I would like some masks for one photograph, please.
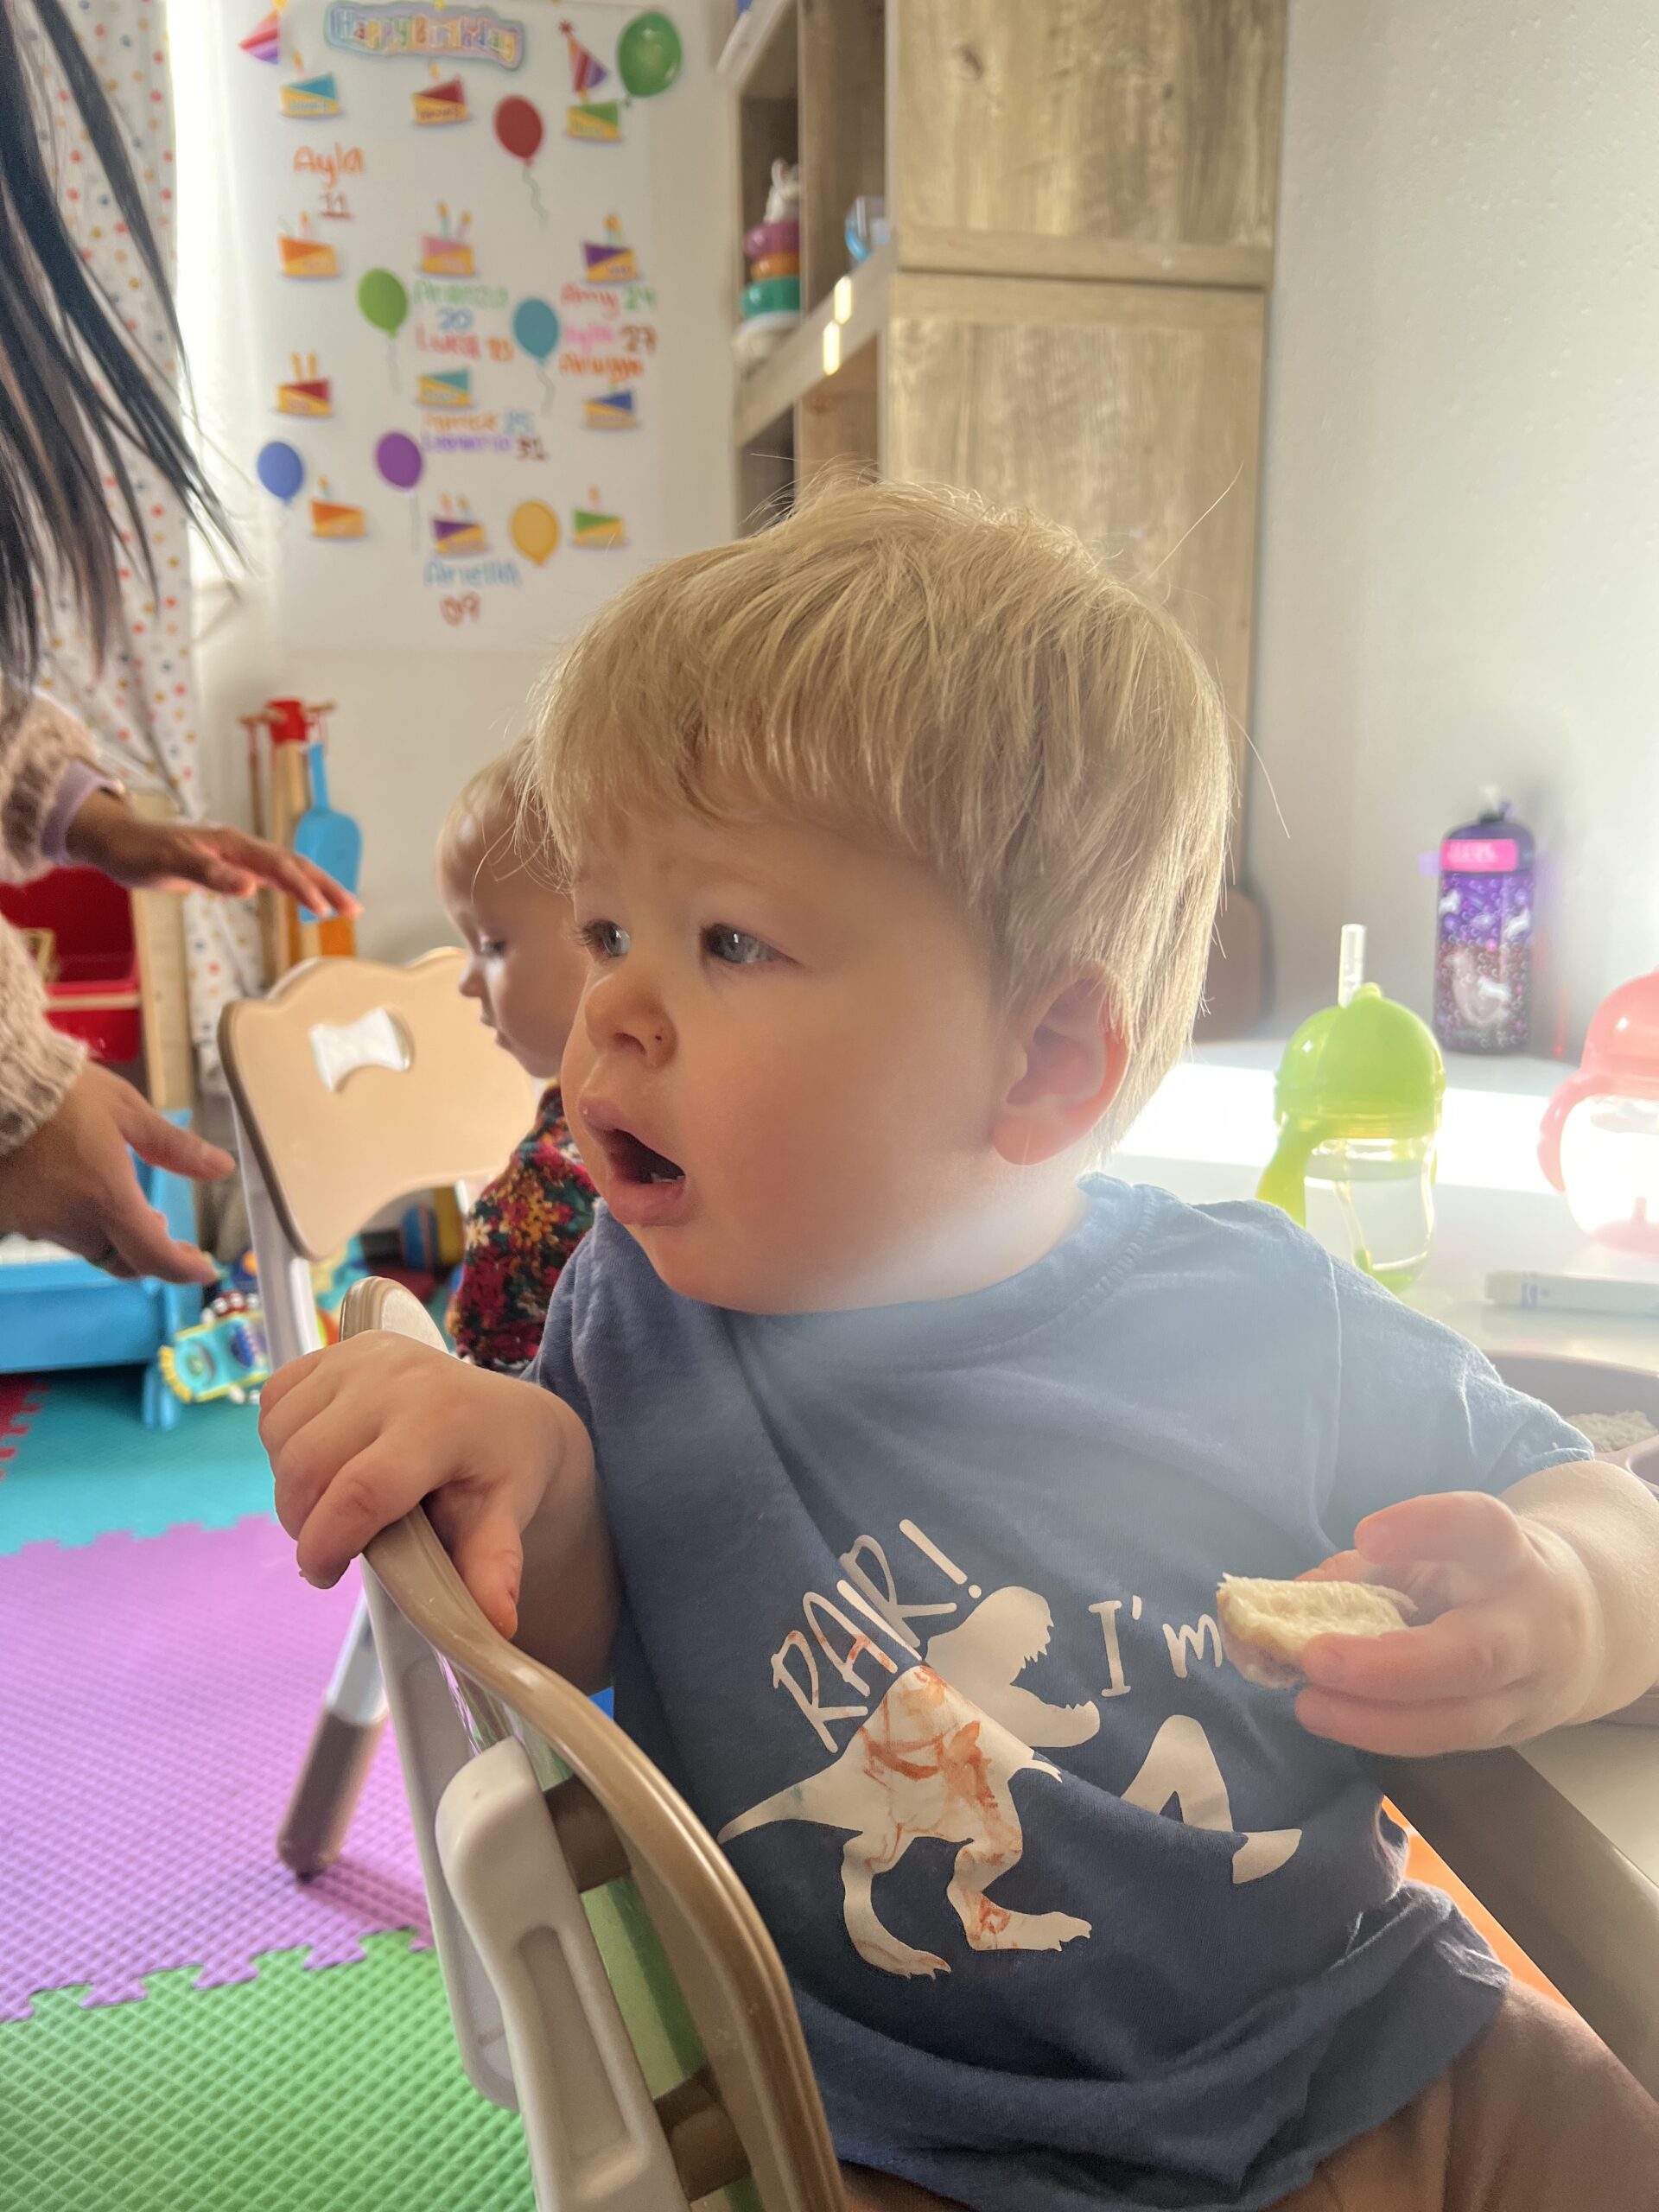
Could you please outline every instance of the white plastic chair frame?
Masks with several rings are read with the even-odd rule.
[[[465,954],[441,950],[402,968],[346,958],[311,961],[289,972],[264,1000],[234,1002],[220,1016],[219,1044],[232,1102],[272,1370],[321,1344],[309,1268],[340,1247],[385,1204],[418,1190],[483,1180],[499,1173],[534,1118],[535,1087],[482,1027],[475,1007],[458,995]],[[359,1598],[280,1830],[277,1848],[285,1864],[306,1878],[339,1855],[387,1712],[367,1608]]]

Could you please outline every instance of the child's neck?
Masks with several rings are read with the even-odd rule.
[[[912,1240],[903,1250],[882,1255],[856,1282],[849,1282],[824,1302],[842,1310],[945,1300],[991,1287],[1032,1268],[1067,1237],[1080,1222],[1087,1205],[1071,1164],[1057,1163],[1046,1171],[1028,1171],[979,1205],[953,1207],[924,1244]]]

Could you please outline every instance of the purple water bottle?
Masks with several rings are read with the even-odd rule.
[[[1491,791],[1477,821],[1451,830],[1441,843],[1433,1028],[1447,1050],[1489,1053],[1523,1051],[1529,1041],[1533,891],[1534,842],[1529,831],[1511,818],[1510,804]]]

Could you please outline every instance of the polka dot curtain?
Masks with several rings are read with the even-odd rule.
[[[158,584],[152,595],[142,556],[126,560],[120,570],[127,617],[124,633],[97,672],[66,607],[48,609],[48,650],[41,686],[89,727],[107,766],[133,788],[165,791],[192,818],[205,813],[190,658],[192,599],[186,530],[181,513],[167,489],[136,466],[132,474]],[[68,13],[116,108],[153,227],[169,271],[175,266],[175,155],[164,18],[160,0],[70,0]],[[24,12],[47,101],[60,203],[87,265],[166,386],[175,388],[178,365],[164,319],[48,44]],[[227,1000],[260,988],[257,926],[250,911],[192,893],[186,900],[186,935],[192,1030],[205,1080],[217,1075],[214,1038],[219,1011]]]

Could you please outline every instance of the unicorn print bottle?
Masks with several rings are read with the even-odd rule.
[[[1510,804],[1488,791],[1478,819],[1449,832],[1441,845],[1433,1027],[1441,1044],[1449,1050],[1487,1053],[1523,1051],[1529,1039],[1533,893],[1534,842],[1529,831],[1512,819]]]

